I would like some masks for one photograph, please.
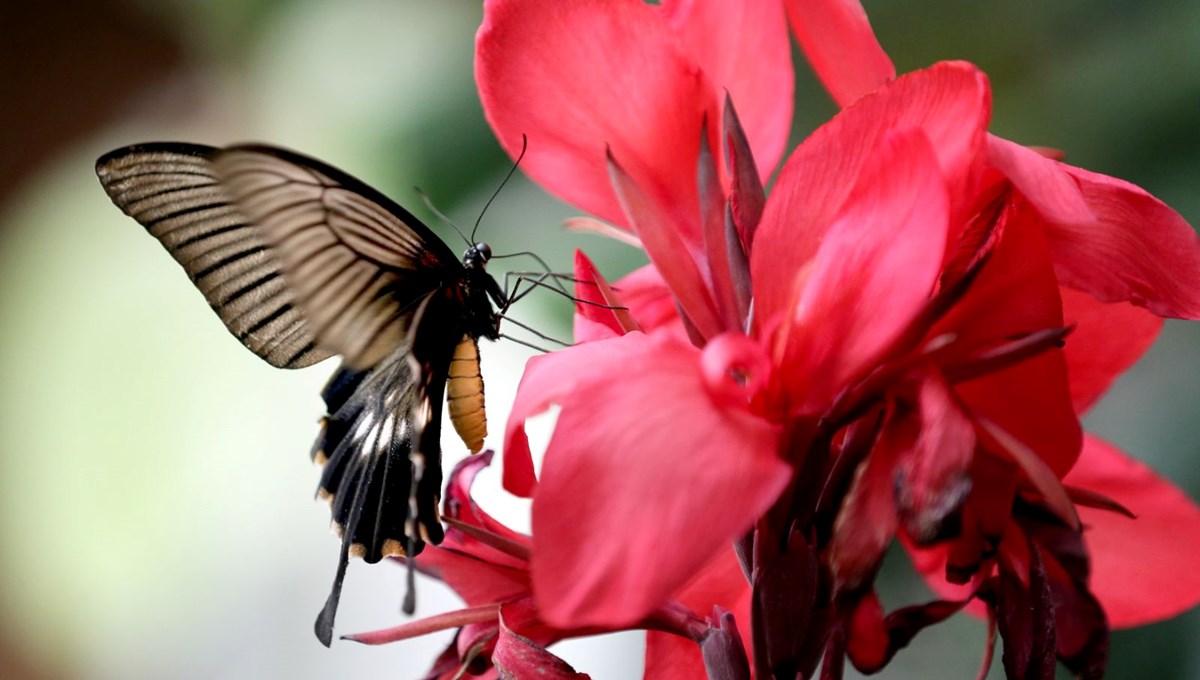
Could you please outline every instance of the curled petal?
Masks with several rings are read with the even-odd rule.
[[[902,76],[844,110],[806,139],[788,159],[768,200],[751,252],[751,270],[755,288],[756,317],[762,320],[781,312],[792,294],[795,273],[814,256],[826,232],[849,198],[864,165],[891,131],[915,127],[928,138],[951,197],[968,196],[978,174],[982,172],[982,154],[990,108],[990,92],[985,74],[966,63],[947,62]],[[952,214],[966,206],[952,207]]]
[[[1160,316],[1200,320],[1200,239],[1190,225],[1175,211],[1139,187],[1121,180],[1066,165],[1059,165],[1077,182],[1094,220],[1083,216],[1070,221],[1047,220],[1046,232],[1059,278],[1063,284],[1088,292],[1104,302],[1129,301]]]
[[[1149,467],[1124,455],[1111,444],[1089,434],[1085,439],[1083,452],[1077,464],[1065,478],[1067,483],[1113,498],[1138,516],[1135,520],[1113,512],[1084,507],[1079,510],[1085,526],[1084,537],[1092,557],[1091,589],[1103,606],[1112,626],[1120,628],[1141,625],[1170,617],[1187,610],[1200,602],[1200,571],[1194,567],[1200,557],[1200,508],[1179,489],[1153,472]]]
[[[701,367],[708,392],[715,402],[724,407],[746,406],[765,389],[770,379],[770,362],[764,350],[757,342],[739,333],[725,333],[708,343],[702,353]]]
[[[861,3],[857,0],[787,0],[786,5],[792,31],[819,78],[838,104],[845,107],[895,77],[895,67],[876,38]]]
[[[696,206],[695,165],[702,119],[718,120],[720,103],[700,67],[687,55],[659,10],[639,0],[577,0],[570,2],[545,2],[541,0],[488,0],[476,41],[475,73],[484,112],[504,148],[512,155],[521,149],[522,134],[528,135],[528,149],[521,168],[550,192],[611,223],[629,227],[609,183],[605,159],[605,147],[611,148],[638,185],[653,188],[655,199],[663,205]]]
[[[618,336],[634,330],[640,330],[629,309],[624,307],[620,299],[592,262],[581,250],[576,250],[574,273],[575,279],[576,309],[574,334],[576,342],[585,342],[596,339]]]
[[[493,551],[482,557],[464,553],[457,550],[431,546],[416,559],[423,569],[428,568],[436,571],[441,579],[469,606],[477,607],[504,601],[530,591],[529,573],[526,569],[489,561]]]
[[[492,659],[502,678],[544,678],[548,680],[584,680],[591,679],[589,675],[576,672],[570,665],[532,640],[514,631],[510,626],[510,621],[507,615],[508,607],[502,607],[500,614],[500,628]]]
[[[1114,380],[1142,356],[1158,336],[1163,320],[1144,309],[1125,302],[1103,303],[1085,292],[1062,288],[1061,292],[1064,322],[1073,328],[1064,348],[1072,401],[1077,413],[1085,413],[1104,393]]]
[[[893,491],[897,462],[902,453],[912,448],[919,434],[919,428],[908,418],[893,418],[886,424],[872,453],[858,470],[835,521],[828,559],[839,590],[852,591],[863,585],[874,573],[886,549],[895,535],[898,521],[893,496]]]
[[[897,510],[909,536],[919,543],[927,543],[942,535],[945,522],[960,509],[972,485],[968,472],[975,446],[974,428],[955,402],[948,386],[935,375],[928,375],[922,382],[918,399],[921,429],[911,451],[900,460],[895,481]]]
[[[667,22],[678,37],[686,52],[703,70],[718,91],[726,90],[735,102],[754,150],[759,172],[764,178],[771,174],[785,149],[791,124],[794,78],[791,60],[791,52],[783,9],[777,0],[666,0],[661,3]]]
[[[1064,222],[1089,222],[1094,218],[1079,186],[1061,164],[1029,148],[993,135],[987,135],[987,150],[989,163],[1005,175],[1022,195],[1033,204],[1042,216],[1051,221]]]
[[[721,408],[708,396],[701,373],[699,351],[677,337],[630,334],[617,339],[592,343],[556,353],[567,357],[600,346],[604,351],[571,357],[555,374],[573,373],[574,389],[559,400],[562,408],[548,448],[532,510],[534,591],[546,621],[561,628],[627,625],[644,618],[684,584],[714,553],[730,543],[771,505],[790,477],[790,467],[777,457],[778,427],[742,409]]]

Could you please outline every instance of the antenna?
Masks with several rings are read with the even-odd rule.
[[[469,240],[456,223],[438,209],[434,204],[430,196],[419,187],[413,187],[421,198],[424,204],[439,220],[453,228],[456,233],[465,241],[468,247],[472,247],[473,241]]]
[[[527,136],[522,132],[522,145],[520,154],[497,189],[489,199],[482,210],[472,230],[469,245],[473,245],[476,232],[487,210],[519,166],[527,150]]]

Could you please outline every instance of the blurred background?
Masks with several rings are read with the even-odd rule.
[[[509,166],[483,119],[472,81],[473,35],[482,13],[478,2],[402,0],[62,0],[56,3],[20,3],[0,2],[0,567],[0,677],[12,680],[54,679],[420,677],[448,638],[442,635],[375,649],[344,642],[324,650],[311,631],[333,574],[338,543],[326,533],[327,510],[311,498],[318,474],[306,457],[322,408],[318,395],[331,364],[289,373],[268,367],[231,338],[161,247],[108,202],[93,174],[94,159],[113,147],[166,138],[216,144],[255,140],[296,148],[339,166],[399,200],[439,229],[412,189],[419,185],[457,222],[471,224]],[[866,4],[878,33],[902,72],[948,57],[974,60],[991,75],[995,92],[994,131],[1013,140],[1065,149],[1074,164],[1134,181],[1168,202],[1196,225],[1200,220],[1200,6],[1189,0],[1132,3],[1110,0],[873,1]],[[1200,326],[1169,322],[1160,342],[1093,413],[1088,427],[1142,458],[1199,498]],[[478,232],[499,253],[534,248],[557,269],[569,268],[574,247],[584,248],[612,279],[644,262],[636,250],[595,237],[565,233],[560,224],[573,213],[518,175],[494,203]],[[1200,612],[1114,636],[1111,678],[1200,678]],[[888,668],[889,677],[973,677],[983,643],[983,624],[961,616],[924,634]],[[336,630],[345,633],[399,624],[403,574],[394,566],[353,564]],[[640,678],[642,636],[626,634],[563,644],[555,650],[595,678]],[[493,432],[499,431],[529,349],[501,341],[482,348]],[[796,141],[833,114],[833,106],[798,59]],[[570,337],[570,306],[556,296],[534,294],[516,317],[560,338]],[[884,589],[892,604],[926,597],[900,559],[889,560]],[[480,479],[483,501],[523,529],[527,508],[501,494],[491,470]],[[435,582],[420,585],[421,615],[456,607],[455,597]]]

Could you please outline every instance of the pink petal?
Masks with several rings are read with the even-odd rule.
[[[762,320],[780,312],[790,299],[795,274],[813,257],[828,227],[842,210],[866,162],[891,130],[917,128],[929,139],[952,198],[972,195],[971,188],[981,170],[985,131],[990,113],[990,93],[985,75],[969,63],[947,62],[905,75],[845,109],[806,139],[787,161],[770,196],[751,252],[751,270],[755,288],[756,315]]]
[[[416,560],[424,568],[432,568],[447,585],[469,606],[474,607],[507,601],[530,592],[529,572],[484,561],[474,556],[430,545]]]
[[[730,92],[751,143],[761,177],[769,177],[781,158],[787,142],[791,124],[794,76],[791,61],[791,51],[783,9],[777,0],[666,0],[661,5],[668,23],[679,39],[689,57],[703,69],[709,80],[716,88]]]
[[[1066,477],[1065,482],[1111,497],[1137,514],[1137,519],[1090,508],[1081,508],[1080,513],[1085,525],[1084,537],[1092,555],[1091,590],[1100,601],[1114,627],[1133,627],[1174,616],[1200,603],[1200,571],[1195,566],[1200,557],[1200,508],[1179,489],[1143,464],[1126,456],[1111,444],[1089,434],[1078,464]]]
[[[528,135],[528,150],[521,167],[551,193],[613,224],[629,226],[610,185],[604,156],[608,146],[638,185],[649,188],[659,203],[691,211],[696,204],[696,158],[703,119],[717,120],[720,112],[715,91],[700,69],[684,51],[659,10],[639,0],[577,0],[570,2],[545,2],[541,0],[488,0],[476,42],[476,78],[484,111],[505,150],[514,155],[521,149],[522,134]]]
[[[946,186],[932,148],[922,132],[911,129],[892,133],[882,140],[866,164],[844,211],[827,231],[798,304],[794,326],[788,335],[786,369],[795,386],[794,407],[819,414],[838,392],[878,361],[880,353],[904,332],[930,296],[941,266],[947,236],[948,202]]]
[[[582,389],[592,377],[591,368],[623,347],[620,337],[585,343],[551,353],[531,358],[527,364],[515,397],[505,433],[503,483],[505,489],[518,496],[530,497],[537,485],[530,449],[524,426],[526,420],[547,410],[552,404],[561,403],[577,390]]]
[[[646,638],[645,662],[643,680],[706,680],[707,674],[700,646],[697,642],[668,633],[649,631]]]
[[[1076,180],[1095,219],[1081,219],[1070,222],[1047,221],[1047,237],[1054,256],[1056,270],[1063,284],[1086,291],[1105,302],[1128,300],[1160,316],[1194,319],[1200,319],[1200,239],[1190,225],[1176,212],[1141,188],[1124,181],[1070,166],[1060,165]]]
[[[576,389],[561,399],[562,409],[547,452],[532,511],[534,588],[546,621],[562,629],[590,625],[619,627],[638,621],[659,606],[717,552],[743,531],[770,506],[790,477],[790,468],[776,456],[778,427],[741,409],[717,409],[700,372],[700,351],[676,337],[632,334],[575,348],[571,352],[603,346],[604,350],[572,364]]]
[[[839,105],[846,106],[895,77],[895,67],[875,37],[861,3],[856,0],[788,0],[786,4],[793,33],[821,81]]]
[[[1141,357],[1154,341],[1162,327],[1162,319],[1143,309],[1124,302],[1105,304],[1086,293],[1063,287],[1061,291],[1064,322],[1074,327],[1066,342],[1065,351],[1072,400],[1077,413],[1085,413],[1119,376]]]

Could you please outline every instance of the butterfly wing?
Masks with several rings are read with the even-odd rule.
[[[408,341],[417,306],[432,292],[450,287],[464,276],[463,265],[443,242],[411,214],[375,190],[336,169],[296,153],[265,146],[235,146],[217,152],[214,164],[221,182],[248,218],[262,229],[282,261],[284,275],[321,348],[340,354],[347,365],[354,368],[372,367]]]
[[[184,269],[228,329],[246,347],[276,367],[302,368],[328,357],[332,351],[318,346],[282,275],[280,264],[261,229],[243,215],[217,176],[212,161],[217,148],[181,143],[156,143],[121,148],[100,158],[95,169],[105,191],[118,207],[145,227]]]

